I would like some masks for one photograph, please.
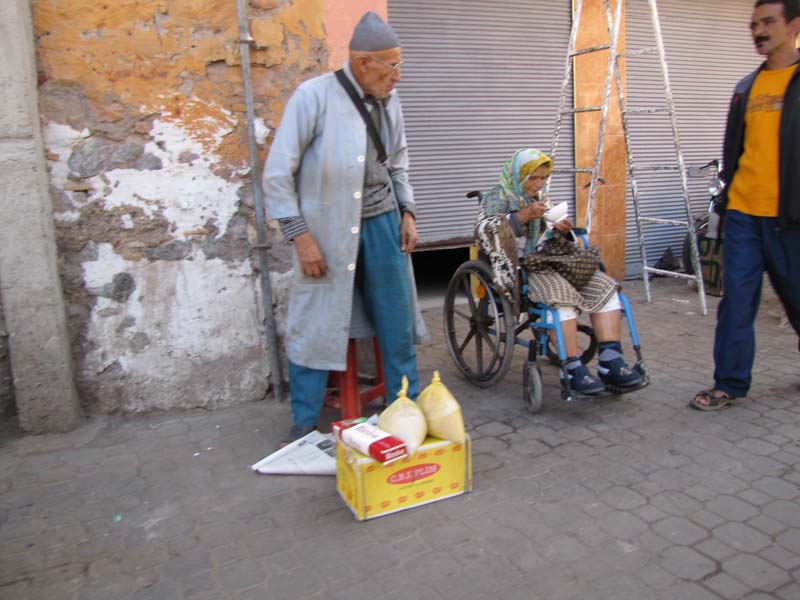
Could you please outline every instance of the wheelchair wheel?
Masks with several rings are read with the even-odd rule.
[[[528,362],[525,367],[523,382],[523,391],[524,401],[529,412],[534,414],[538,413],[541,408],[543,400],[543,386],[540,368],[538,363]]]
[[[582,324],[578,324],[578,333],[584,336],[578,335],[578,348],[585,346],[586,349],[581,353],[581,362],[585,365],[589,363],[593,359],[597,352],[598,346],[598,341],[591,326]],[[556,342],[548,336],[547,351],[547,356],[551,363],[557,366],[561,365]]]
[[[445,299],[443,321],[449,354],[461,372],[476,386],[486,388],[492,386],[505,375],[513,358],[515,318],[511,304],[495,290],[492,284],[492,274],[488,265],[479,261],[468,261],[458,268],[449,283]]]

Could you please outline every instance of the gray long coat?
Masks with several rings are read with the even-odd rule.
[[[314,78],[301,84],[288,102],[265,165],[262,181],[268,220],[302,216],[318,244],[327,266],[327,274],[321,278],[308,277],[302,273],[296,253],[293,253],[293,268],[286,331],[286,355],[294,363],[316,369],[341,370],[346,369],[346,350],[348,338],[373,335],[358,297],[354,300],[355,268],[358,250],[367,145],[367,132],[363,119],[332,72]],[[414,208],[413,193],[408,180],[408,157],[403,118],[398,93],[393,90],[386,104],[387,117],[384,121],[381,136],[388,156],[387,164],[400,210]],[[415,343],[423,343],[429,338],[417,303],[416,288],[409,258],[409,276],[412,293]],[[362,92],[346,62],[344,70],[358,91]]]

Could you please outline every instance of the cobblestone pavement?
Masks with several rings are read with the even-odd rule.
[[[222,410],[92,419],[72,434],[5,439],[0,446],[0,598],[9,600],[278,599],[525,599],[643,599],[800,598],[800,382],[796,335],[780,321],[781,309],[772,297],[764,303],[758,322],[759,346],[752,397],[718,413],[700,413],[685,406],[692,393],[710,383],[710,358],[716,299],[710,299],[711,315],[699,316],[697,297],[680,280],[655,280],[653,304],[643,304],[639,283],[628,284],[652,377],[651,387],[629,395],[566,405],[559,400],[555,367],[543,366],[547,399],[540,415],[527,414],[521,400],[522,351],[503,382],[488,391],[474,388],[458,377],[445,351],[439,309],[425,312],[436,339],[419,352],[423,378],[436,367],[461,403],[474,443],[474,493],[363,523],[356,522],[336,495],[332,477],[271,477],[252,474],[248,467],[269,452],[289,424],[289,406],[262,402]]]

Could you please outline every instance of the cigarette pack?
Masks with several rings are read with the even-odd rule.
[[[361,417],[350,419],[336,421],[331,424],[331,431],[337,441],[341,441],[341,432],[346,429],[365,422],[367,418]]]
[[[366,422],[361,422],[340,430],[338,435],[343,443],[374,459],[383,464],[387,464],[407,457],[408,453],[404,442],[398,438]]]

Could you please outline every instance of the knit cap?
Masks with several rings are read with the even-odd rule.
[[[356,26],[353,33],[349,46],[349,51],[376,52],[386,50],[400,46],[400,42],[391,26],[384,22],[379,15],[374,12],[370,11],[364,14]]]

